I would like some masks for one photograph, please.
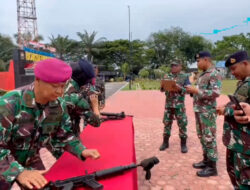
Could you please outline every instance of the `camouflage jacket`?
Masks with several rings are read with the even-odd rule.
[[[85,121],[86,122],[94,126],[100,126],[100,121],[99,117],[94,114],[89,104],[90,104],[89,96],[91,93],[95,93],[95,89],[93,85],[89,84],[85,85],[84,86],[80,88],[80,87],[72,78],[67,84],[65,88],[64,97],[65,100],[68,108],[69,114],[71,117],[78,116],[83,116]]]
[[[15,179],[24,169],[33,169],[31,168],[25,168],[31,161],[34,155],[38,154],[41,147],[49,147],[52,152],[59,147],[70,152],[78,157],[82,159],[81,154],[85,148],[82,144],[79,139],[74,136],[71,130],[71,125],[69,115],[67,114],[65,101],[60,98],[43,106],[35,102],[34,85],[32,84],[19,89],[9,92],[0,98],[0,185],[13,182]]]
[[[177,84],[181,87],[181,91],[179,92],[172,92],[166,91],[165,93],[166,97],[166,101],[165,106],[167,108],[178,108],[183,107],[185,106],[184,101],[185,101],[185,97],[186,89],[184,87],[186,80],[188,80],[188,75],[184,73],[174,74],[171,73],[164,77],[164,79],[168,79],[175,80]]]
[[[96,80],[96,85],[95,83],[96,91],[99,93],[98,98],[99,106],[102,107],[106,106],[105,105],[105,82],[99,77],[97,77]]]
[[[201,74],[197,80],[197,86],[199,93],[194,95],[194,111],[197,112],[216,112],[216,106],[217,106],[216,102],[216,98],[219,97],[221,89],[222,84],[221,82],[222,78],[221,76],[216,69],[212,67],[202,73]]]
[[[230,106],[230,103],[226,108],[225,118],[223,128],[223,142],[226,147],[227,145],[227,148],[237,152],[245,154],[250,155],[250,123],[246,124],[240,124],[235,121],[233,114],[233,110]],[[249,104],[250,104],[250,77],[247,77],[245,80],[240,82],[234,94],[234,95],[238,100],[240,102],[245,102]]]

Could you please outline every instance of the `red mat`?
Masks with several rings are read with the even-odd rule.
[[[96,128],[89,126],[86,127],[81,135],[81,138],[84,145],[89,148],[97,148],[101,155],[101,158],[97,160],[88,159],[84,162],[67,152],[65,152],[62,156],[53,166],[50,170],[45,176],[47,180],[52,181],[61,180],[73,177],[84,175],[86,169],[90,173],[104,169],[107,169],[113,167],[126,165],[136,162],[135,156],[134,141],[134,131],[133,122],[131,117],[127,117],[122,120],[117,120],[107,121],[103,123],[99,128]],[[127,172],[122,175],[116,176],[98,181],[99,183],[103,184],[105,190],[138,190],[137,181],[137,173],[136,168]],[[88,189],[86,188],[78,188],[81,189]]]

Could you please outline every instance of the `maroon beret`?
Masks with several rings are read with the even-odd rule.
[[[58,83],[65,82],[69,79],[70,79],[72,74],[72,70],[70,66],[66,63],[63,61],[56,58],[49,58],[51,59],[47,59],[37,62],[34,70],[35,77],[45,82],[52,83]]]

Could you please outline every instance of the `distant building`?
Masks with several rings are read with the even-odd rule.
[[[227,68],[225,66],[225,61],[217,61],[216,64],[216,70],[219,71],[223,78],[225,78],[227,75]]]

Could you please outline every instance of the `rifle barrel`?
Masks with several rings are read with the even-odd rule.
[[[136,168],[137,166],[136,164],[132,163],[132,164],[125,166],[120,166],[108,169],[95,172],[95,175],[97,179],[104,178],[112,175],[119,174],[119,173],[122,174],[124,172],[133,168]]]

